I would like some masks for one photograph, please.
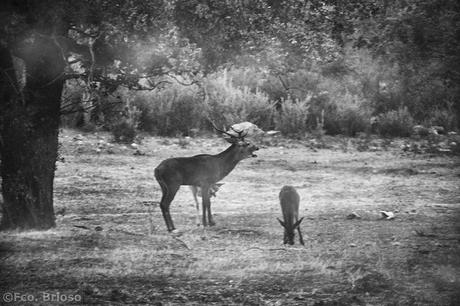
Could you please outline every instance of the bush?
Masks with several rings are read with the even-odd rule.
[[[432,126],[440,126],[444,127],[445,131],[452,131],[456,130],[458,120],[456,115],[452,108],[448,109],[435,109],[432,113],[431,111],[430,118],[425,119],[424,125],[429,127]]]
[[[407,108],[398,108],[400,109],[387,112],[378,116],[377,123],[377,129],[381,135],[386,136],[396,136],[407,137],[411,135],[412,129],[414,125],[414,120],[409,112]]]
[[[220,124],[228,126],[238,122],[249,121],[257,125],[263,129],[269,129],[273,127],[273,108],[266,94],[256,88],[252,89],[246,86],[238,87],[234,85],[233,79],[227,70],[222,70],[208,77],[204,84],[206,93],[206,110],[209,117]]]
[[[111,131],[114,138],[114,141],[118,143],[133,143],[137,134],[135,126],[131,124],[127,121],[122,121],[112,126]]]
[[[333,135],[340,134],[354,137],[357,134],[361,132],[366,132],[370,130],[370,116],[363,110],[359,108],[347,108],[343,109],[337,109],[325,115],[325,122],[324,126],[327,134]]]
[[[274,119],[275,125],[275,129],[281,131],[282,134],[289,136],[300,137],[304,135],[308,130],[309,132],[308,124],[309,106],[310,108],[309,98],[302,101],[295,101],[289,98],[282,102],[282,108],[275,113]]]
[[[125,98],[126,101],[124,110],[118,113],[118,120],[114,120],[117,118],[113,118],[112,124],[110,126],[110,130],[114,138],[114,141],[120,143],[132,143],[136,139],[138,124],[139,126],[140,110],[133,104],[133,99],[129,94]]]
[[[298,137],[306,132],[319,131],[332,135],[341,134],[351,136],[371,130],[371,117],[378,118],[378,122],[372,125],[372,130],[386,136],[408,136],[415,121],[426,126],[443,126],[446,131],[457,130],[459,117],[455,110],[456,87],[449,88],[441,79],[442,65],[434,60],[424,65],[398,65],[372,54],[369,50],[345,47],[342,56],[329,63],[314,63],[290,70],[276,69],[271,71],[270,67],[278,67],[271,62],[246,64],[244,68],[233,67],[218,70],[208,75],[199,86],[184,86],[176,82],[164,88],[146,92],[117,91],[117,96],[121,96],[120,102],[100,94],[99,108],[91,112],[96,116],[89,116],[81,110],[82,84],[68,82],[62,98],[72,104],[66,106],[77,113],[64,116],[62,123],[72,126],[90,122],[95,124],[87,126],[89,130],[101,127],[118,130],[114,133],[121,134],[120,130],[134,130],[139,129],[164,136],[191,135],[210,126],[207,119],[212,120],[221,127],[248,120],[264,130],[277,129],[288,135]],[[118,113],[124,113],[124,102],[130,96],[139,113],[138,122],[121,123],[127,119]],[[129,138],[129,132],[122,138]],[[407,108],[398,108],[401,104]]]
[[[145,131],[165,136],[174,136],[178,134],[190,135],[192,129],[200,129],[203,125],[206,119],[205,109],[197,87],[193,86],[189,86],[173,85],[174,86],[161,90],[155,90],[151,92],[137,93],[134,103],[140,111],[139,124],[139,128]]]

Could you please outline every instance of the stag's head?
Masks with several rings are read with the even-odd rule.
[[[236,159],[241,160],[251,157],[258,157],[254,152],[260,149],[257,146],[244,139],[248,133],[244,131],[239,131],[231,128],[235,134],[224,131],[219,129],[213,124],[214,129],[215,129],[222,134],[227,142],[231,143],[234,148],[237,149],[237,155]]]

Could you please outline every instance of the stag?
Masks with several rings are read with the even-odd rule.
[[[299,240],[302,245],[304,245],[303,238],[300,229],[300,224],[304,218],[298,219],[299,211],[299,203],[300,199],[299,195],[294,187],[290,186],[283,186],[279,194],[280,203],[284,221],[281,221],[278,217],[277,219],[284,229],[284,244],[294,245],[295,230],[297,229],[299,236]]]
[[[196,155],[191,157],[182,157],[170,158],[163,161],[156,167],[154,173],[156,179],[161,187],[162,193],[160,204],[161,211],[166,224],[167,230],[171,232],[175,229],[170,213],[170,205],[181,185],[197,186],[201,188],[202,192],[202,220],[203,226],[211,226],[215,225],[211,214],[210,189],[213,185],[229,174],[241,160],[251,157],[257,157],[254,153],[260,148],[248,142],[243,138],[248,134],[234,129],[236,136],[230,133],[220,130],[213,124],[214,129],[226,136],[224,139],[231,144],[227,149],[215,155],[205,154]]]

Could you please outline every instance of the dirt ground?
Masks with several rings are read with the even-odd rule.
[[[216,137],[190,139],[145,137],[138,146],[109,144],[110,136],[104,133],[83,135],[65,129],[61,134],[61,146],[55,181],[55,210],[57,214],[57,228],[42,232],[0,232],[1,279],[0,290],[5,305],[95,304],[110,305],[144,304],[157,305],[460,305],[460,158],[456,156],[403,153],[400,148],[401,140],[376,140],[368,151],[358,151],[355,140],[337,139],[300,141],[277,139],[261,142],[257,158],[244,160],[223,180],[224,184],[211,202],[216,226],[203,229],[197,226],[193,199],[188,186],[181,187],[171,207],[172,216],[179,233],[168,234],[157,203],[162,196],[152,171],[160,161],[168,157],[220,152],[227,147],[225,141]],[[283,185],[294,185],[301,196],[300,216],[306,217],[301,225],[306,245],[283,246],[282,241],[283,232],[275,217],[281,217],[278,194]],[[381,211],[394,212],[393,220],[381,219]],[[12,293],[14,298],[9,304],[5,297],[5,293]],[[360,218],[348,217],[353,213]]]

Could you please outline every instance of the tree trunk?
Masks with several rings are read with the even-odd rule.
[[[53,184],[58,145],[58,133],[61,95],[64,82],[63,74],[65,66],[61,51],[51,38],[38,35],[24,42],[18,53],[22,60],[13,57],[10,50],[3,48],[0,52],[0,64],[2,72],[0,79],[0,147],[3,202],[3,217],[0,224],[0,229],[47,229],[55,225],[55,220],[53,206]],[[21,73],[21,66],[26,69]]]

